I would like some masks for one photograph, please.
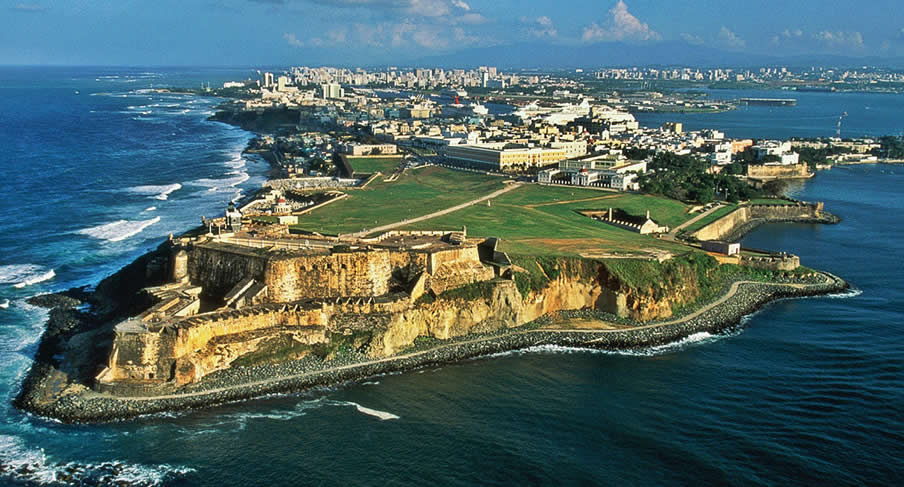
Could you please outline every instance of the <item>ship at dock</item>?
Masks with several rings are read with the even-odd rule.
[[[798,100],[791,98],[740,98],[739,102],[741,105],[756,106],[796,106]]]

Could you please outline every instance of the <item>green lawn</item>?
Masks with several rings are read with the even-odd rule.
[[[377,172],[381,172],[387,176],[393,173],[398,167],[401,160],[401,156],[387,156],[385,157],[348,157],[347,160],[355,173],[365,174],[369,174]]]
[[[720,208],[694,223],[683,229],[683,232],[691,234],[712,223],[737,209],[738,205],[734,204],[730,204]]]
[[[428,230],[451,230],[466,225],[470,236],[494,236],[502,239],[503,250],[516,254],[527,255],[545,254],[554,255],[594,255],[607,252],[633,252],[652,249],[663,250],[686,251],[686,247],[618,228],[581,215],[575,210],[590,209],[620,208],[633,214],[643,214],[649,208],[653,219],[669,225],[678,225],[688,218],[686,205],[678,201],[652,196],[604,192],[586,189],[526,185],[492,200],[491,207],[481,203],[447,215],[410,225],[409,229]]]
[[[328,234],[351,233],[374,227],[424,215],[484,196],[503,187],[502,178],[487,176],[481,173],[455,171],[439,167],[429,167],[416,171],[408,171],[395,181],[387,183],[379,179],[372,182],[364,189],[347,191],[348,197],[302,216],[295,228]]]

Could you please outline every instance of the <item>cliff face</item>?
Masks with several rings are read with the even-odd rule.
[[[370,348],[370,355],[377,357],[391,356],[412,345],[418,336],[428,336],[440,339],[446,339],[476,333],[517,326],[524,323],[524,309],[521,296],[512,281],[500,281],[493,289],[492,294],[471,300],[438,300],[428,305],[423,305],[392,315],[385,329],[375,336]]]
[[[521,326],[545,315],[567,310],[594,309],[641,321],[672,316],[672,309],[695,301],[702,295],[703,281],[718,264],[710,257],[703,254],[677,257],[663,263],[633,259],[598,261],[573,258],[521,258],[514,280],[490,279],[467,283],[439,294],[436,298],[413,301],[407,293],[386,294],[378,300],[350,298],[298,304],[268,304],[204,314],[184,320],[175,326],[155,326],[149,331],[125,325],[118,328],[107,375],[110,390],[141,392],[140,384],[166,388],[195,382],[215,371],[241,364],[293,359],[316,350],[321,357],[333,357],[341,348],[349,346],[376,359],[401,354],[423,336],[442,340]],[[193,269],[193,277],[219,280],[281,261],[236,256],[209,264],[208,276]],[[313,268],[287,274],[302,275],[317,271]],[[378,257],[386,261],[389,253],[383,252]],[[349,266],[350,275],[359,272]]]

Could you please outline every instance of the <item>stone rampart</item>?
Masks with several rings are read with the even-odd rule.
[[[268,286],[271,302],[290,302],[305,298],[325,298],[345,296],[381,296],[387,294],[392,273],[389,250],[366,250],[365,251],[337,252],[326,255],[310,255],[272,259],[268,266],[264,283]]]
[[[749,178],[766,180],[767,179],[793,179],[808,178],[813,176],[806,164],[781,165],[747,165],[747,175]]]
[[[756,226],[756,224],[772,221],[778,222],[785,221],[819,221],[824,218],[822,202],[812,204],[800,202],[795,204],[781,205],[749,205],[741,206],[732,212],[698,230],[692,236],[698,240],[720,240],[733,241],[738,239],[744,231]]]
[[[773,254],[775,255],[757,256],[741,256],[741,264],[749,267],[766,270],[777,271],[791,271],[800,267],[800,260],[798,256],[790,254]]]
[[[268,269],[268,256],[245,247],[219,243],[206,243],[193,246],[189,253],[188,266],[188,274],[192,284],[202,286],[206,295],[223,296],[236,284],[247,277],[263,282]]]

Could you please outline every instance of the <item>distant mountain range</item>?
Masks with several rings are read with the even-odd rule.
[[[502,68],[592,68],[604,66],[650,66],[655,65],[670,66],[733,67],[758,66],[778,64],[791,67],[800,67],[813,65],[846,67],[877,66],[893,68],[904,68],[904,58],[850,57],[822,54],[785,56],[777,55],[760,55],[693,45],[679,41],[662,41],[639,44],[619,42],[606,42],[582,45],[559,45],[544,43],[522,43],[489,47],[469,48],[453,52],[414,59],[407,65],[416,66],[454,66],[469,67],[483,65],[490,65]]]

